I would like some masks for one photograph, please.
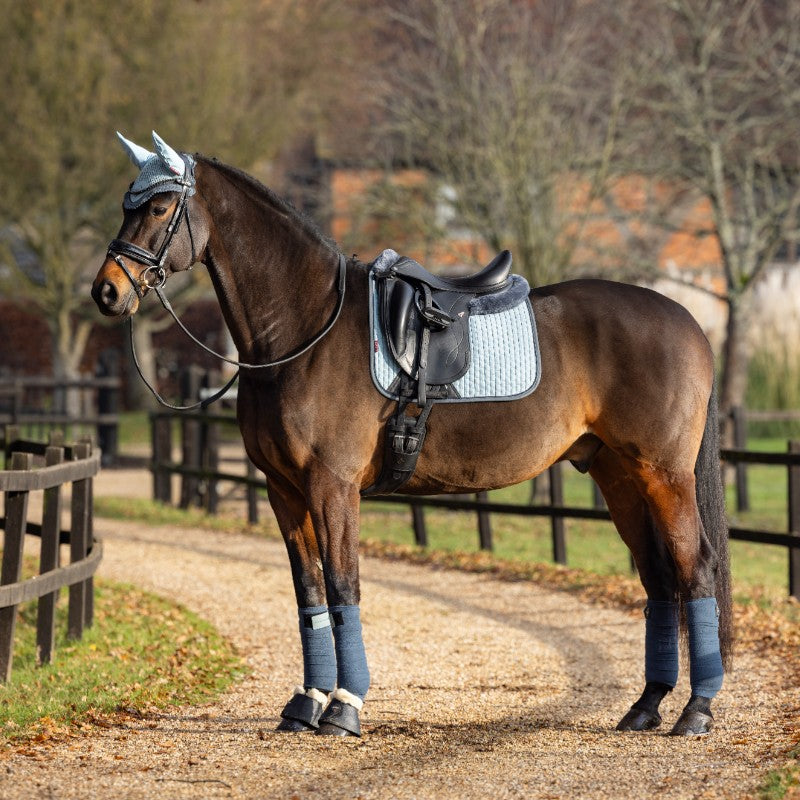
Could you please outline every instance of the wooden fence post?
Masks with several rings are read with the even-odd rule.
[[[152,457],[153,499],[169,505],[172,501],[172,480],[170,471],[158,465],[171,463],[172,453],[172,422],[171,418],[157,414],[151,414],[151,443]]]
[[[11,425],[6,425],[4,429],[4,468],[9,470],[14,444],[20,439],[20,431],[19,426],[13,424]]]
[[[118,435],[119,389],[118,385],[101,385],[97,391],[97,408],[98,418],[106,415],[114,417],[114,421],[98,421],[97,428],[97,439],[98,445],[102,451],[102,465],[110,465],[114,463],[118,454]],[[119,357],[116,351],[107,349],[101,356],[98,362],[97,377],[119,378]]]
[[[797,537],[800,543],[800,466],[788,465],[788,526],[790,535]],[[800,548],[794,547],[789,549],[789,594],[800,600]],[[789,441],[788,446],[789,453],[800,453],[800,441]]]
[[[545,471],[530,480],[530,491],[528,505],[544,505],[548,502],[549,496],[549,473]]]
[[[428,538],[426,525],[424,515],[424,508],[420,505],[413,504],[411,507],[415,544],[422,547],[428,547]]]
[[[200,461],[201,445],[200,441],[201,431],[199,421],[192,419],[183,419],[181,423],[182,437],[182,462],[185,467],[196,469],[200,469]],[[181,475],[181,484],[180,507],[185,509],[197,504],[200,485],[199,479],[194,475]]]
[[[89,552],[89,522],[91,506],[91,484],[89,478],[72,482],[70,545],[70,559],[71,563],[83,560]],[[69,586],[68,631],[68,638],[79,640],[91,614],[87,599],[88,581],[83,581]],[[87,459],[91,453],[91,446],[87,443],[78,443],[73,448],[73,454],[75,459]]]
[[[27,519],[28,491],[6,491],[5,496],[5,512],[6,516],[2,560],[0,568],[0,586],[19,582],[22,575],[22,567],[23,545]],[[0,608],[0,682],[7,682],[11,675],[13,656],[13,649],[17,612],[17,605]],[[11,470],[18,471],[32,469],[32,454],[16,452],[11,456]]]
[[[220,460],[219,427],[217,423],[209,420],[203,420],[203,453],[202,460],[204,469],[211,473],[204,481],[205,485],[205,505],[209,514],[217,514],[219,500],[219,490],[218,481],[212,475],[218,472]]]
[[[565,525],[564,518],[553,516],[551,520],[551,525],[553,552],[553,559],[555,563],[566,565],[567,561],[565,537]],[[550,505],[560,507],[564,505],[563,488],[563,477],[561,469],[561,462],[557,462],[549,468],[550,490]]]
[[[88,492],[87,512],[88,522],[86,536],[86,556],[93,549],[95,540],[94,535],[94,477],[87,478]],[[85,582],[84,621],[84,627],[92,627],[94,618],[94,601],[95,597],[94,588],[94,576],[90,575]],[[94,444],[90,442],[87,457],[90,456],[94,449]]]
[[[480,550],[493,551],[493,542],[490,515],[488,511],[477,511],[479,539]],[[487,490],[476,493],[476,499],[480,502],[488,502],[489,499]]]
[[[61,484],[44,490],[43,497],[43,507],[40,562],[40,575],[55,569],[59,566],[59,553],[62,501],[61,494]],[[55,612],[59,592],[55,591],[39,598],[37,610],[37,659],[40,664],[51,663],[55,642]],[[51,446],[45,451],[45,466],[52,466],[62,463],[64,459],[64,448]]]
[[[11,420],[12,424],[16,425],[23,406],[23,396],[24,388],[19,379],[13,380],[13,389],[11,411]]]
[[[735,476],[737,511],[750,511],[748,480],[747,475],[747,464],[739,461],[735,467]],[[746,450],[747,444],[747,423],[745,410],[739,406],[734,406],[731,411],[733,426],[734,448]]]
[[[185,417],[182,421],[182,460],[185,467],[199,470],[202,465],[202,426],[199,420]],[[185,371],[182,377],[182,398],[187,403],[195,402],[199,397],[200,389],[202,384],[203,372],[201,368],[192,366]],[[198,477],[184,474],[181,478],[181,487],[180,508],[186,508],[199,504],[200,481]]]
[[[257,496],[257,488],[251,483],[246,484],[246,498],[248,518],[249,524],[257,524],[259,519]],[[247,478],[252,481],[257,478],[257,471],[255,466],[245,454],[246,464],[246,470]]]

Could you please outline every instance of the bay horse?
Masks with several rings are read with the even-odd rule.
[[[361,630],[358,546],[360,493],[378,478],[384,458],[385,425],[396,405],[373,386],[369,363],[368,265],[344,256],[311,222],[253,177],[208,157],[177,152],[154,133],[155,153],[119,137],[140,172],[125,198],[123,223],[93,283],[92,295],[103,315],[126,318],[136,313],[142,298],[172,274],[198,263],[206,265],[241,362],[264,367],[241,371],[236,414],[248,456],[266,477],[268,496],[286,543],[297,602],[305,679],[282,711],[279,730],[346,736],[361,734],[359,716],[370,681]],[[504,402],[437,404],[429,416],[427,436],[414,473],[403,491],[416,494],[465,493],[508,486],[534,477],[556,461],[568,460],[597,481],[619,534],[630,549],[645,591],[645,689],[616,727],[626,731],[651,730],[660,724],[659,703],[677,683],[680,626],[688,632],[691,696],[670,733],[685,736],[705,735],[712,727],[711,700],[720,689],[731,646],[731,600],[726,523],[718,451],[718,425],[712,349],[697,323],[683,307],[650,289],[588,278],[535,288],[529,294],[538,329],[542,367],[539,388],[523,398]]]

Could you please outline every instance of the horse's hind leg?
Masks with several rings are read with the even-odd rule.
[[[673,472],[647,465],[640,470],[639,475],[654,520],[674,563],[680,600],[684,606],[688,631],[691,697],[680,718],[671,731],[672,735],[702,735],[709,732],[713,724],[710,703],[721,687],[724,673],[719,634],[719,608],[716,597],[718,559],[717,554],[706,533],[698,510],[694,472]]]
[[[658,727],[661,723],[659,706],[664,697],[675,687],[678,676],[678,607],[676,601],[676,579],[672,560],[655,528],[647,503],[631,475],[625,470],[619,457],[608,448],[601,448],[592,464],[590,473],[601,489],[618,532],[630,550],[648,598],[645,610],[645,688],[641,696],[617,725],[617,731],[644,731]]]

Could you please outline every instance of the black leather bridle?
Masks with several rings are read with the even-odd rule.
[[[182,219],[185,217],[192,250],[192,264],[197,259],[187,205],[190,183],[185,183],[165,233],[164,239],[158,251],[153,252],[125,240],[115,239],[108,245],[108,253],[129,279],[139,299],[143,298],[146,290],[153,289],[164,307],[185,334],[204,350],[219,359],[242,369],[254,370],[277,367],[289,362],[304,354],[328,334],[338,319],[344,304],[346,284],[346,258],[338,253],[337,303],[329,320],[317,334],[289,354],[275,361],[259,364],[251,364],[231,359],[211,349],[191,333],[180,320],[162,290],[168,276],[164,266],[171,243]],[[225,395],[239,376],[239,371],[219,390],[210,397],[191,405],[179,406],[168,403],[146,379],[136,356],[134,345],[132,316],[129,321],[130,344],[134,363],[141,378],[150,391],[162,405],[174,410],[190,410],[206,407]],[[136,279],[123,260],[123,256],[146,267]],[[149,278],[149,273],[154,273],[155,281]]]
[[[153,252],[127,241],[119,239],[112,240],[108,247],[108,253],[129,279],[139,299],[143,298],[145,290],[159,288],[166,282],[167,274],[164,266],[172,241],[181,221],[185,217],[192,249],[192,263],[194,263],[196,255],[187,206],[189,183],[184,185],[166,230],[164,238],[158,251]],[[123,260],[123,256],[146,267],[136,279]],[[154,280],[150,278],[150,273],[154,273]]]

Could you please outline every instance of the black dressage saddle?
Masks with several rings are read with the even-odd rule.
[[[387,424],[387,436],[384,463],[378,479],[362,495],[394,492],[411,477],[423,445],[427,420],[434,401],[458,396],[452,384],[469,370],[470,362],[469,318],[476,298],[487,298],[501,293],[511,285],[512,254],[505,249],[477,274],[460,278],[447,278],[434,275],[413,259],[402,257],[386,268],[372,271],[378,288],[378,315],[391,352],[401,369],[397,388],[398,408]],[[417,415],[405,413],[414,403],[421,409]]]
[[[466,373],[470,363],[469,320],[471,303],[477,297],[502,291],[509,286],[512,255],[507,249],[498,255],[481,272],[461,278],[447,278],[434,275],[413,259],[401,258],[379,279],[380,315],[385,335],[393,356],[405,374],[416,382],[419,405],[424,406],[429,389],[438,395],[447,390],[438,387],[447,387]]]

